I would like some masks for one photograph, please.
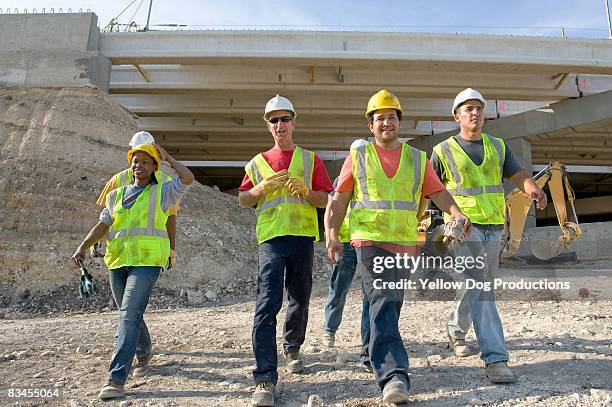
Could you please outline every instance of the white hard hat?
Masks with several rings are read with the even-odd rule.
[[[134,147],[141,144],[150,144],[155,143],[155,139],[154,138],[149,132],[143,131],[139,131],[133,135],[129,143],[129,146]]]
[[[455,97],[451,113],[454,116],[458,107],[465,102],[472,99],[480,101],[483,105],[483,109],[486,108],[486,102],[485,98],[481,94],[481,93],[471,88],[467,88],[462,91]]]
[[[280,110],[284,110],[292,112],[293,118],[298,117],[294,109],[293,105],[290,100],[284,97],[277,94],[277,95],[269,100],[266,105],[264,113],[263,118],[267,121],[269,117],[269,113]]]
[[[363,139],[355,139],[357,140],[353,141],[350,147],[350,149],[356,149],[363,146],[368,144],[369,143],[367,140]]]

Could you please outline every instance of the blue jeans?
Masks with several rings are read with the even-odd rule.
[[[119,307],[120,315],[119,326],[116,332],[115,345],[115,353],[109,368],[108,378],[120,384],[125,384],[135,355],[140,356],[147,356],[151,351],[151,342],[148,330],[143,320],[143,316],[149,300],[150,294],[161,271],[161,267],[143,266],[130,266],[109,270],[110,285],[115,302]]]
[[[449,319],[447,327],[449,336],[464,339],[470,327],[473,322],[479,348],[481,352],[481,359],[487,364],[508,360],[509,355],[506,349],[502,323],[497,310],[493,290],[493,279],[497,274],[499,267],[500,242],[503,231],[499,230],[495,227],[475,224],[471,233],[467,240],[455,250],[454,256],[471,256],[475,258],[479,256],[486,256],[486,265],[484,269],[479,269],[475,267],[464,272],[465,278],[470,278],[478,282],[490,283],[491,287],[489,291],[477,288],[461,290]]]
[[[307,327],[309,302],[312,288],[313,244],[313,238],[300,236],[280,236],[259,244],[258,261],[258,273],[255,314],[252,335],[252,342],[256,363],[256,367],[253,371],[254,382],[258,383],[269,380],[276,384],[278,380],[276,334],[277,315],[282,307],[284,285],[288,298],[287,314],[285,318],[283,347],[285,352],[295,352],[299,350],[304,341]]]
[[[343,243],[343,255],[339,262],[333,267],[333,271],[330,279],[329,292],[325,308],[325,331],[329,333],[335,333],[338,329],[341,323],[347,294],[353,280],[357,264],[357,259],[355,249],[348,243]],[[362,353],[361,355],[362,363],[369,363],[369,359],[367,351],[370,334],[369,307],[369,302],[364,294],[363,299],[361,322]]]
[[[382,391],[386,383],[396,376],[410,387],[410,380],[408,376],[408,357],[399,330],[398,323],[403,301],[404,290],[378,289],[375,280],[381,280],[387,282],[397,282],[410,277],[410,273],[394,267],[388,268],[381,273],[374,272],[375,257],[391,256],[395,254],[374,246],[364,246],[356,249],[359,271],[362,278],[363,289],[369,303],[370,336],[368,346],[368,351],[371,365],[375,374],[376,380]]]

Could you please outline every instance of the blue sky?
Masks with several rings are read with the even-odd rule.
[[[608,38],[605,0],[538,0],[422,1],[401,0],[393,2],[308,0],[283,2],[266,0],[199,1],[177,0],[154,0],[150,24],[184,24],[198,28],[256,28],[362,30],[461,33],[476,33],[561,36],[561,26],[565,27],[565,35],[570,37]],[[35,8],[40,12],[42,8],[67,11],[70,7],[73,11],[90,9],[98,15],[101,28],[133,0],[76,1],[72,0],[3,0],[0,4],[1,12],[28,9],[29,13]],[[135,22],[142,25],[146,22],[149,0],[137,0],[118,18],[121,23]]]

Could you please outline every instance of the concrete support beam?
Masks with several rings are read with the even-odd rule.
[[[255,135],[269,135],[258,111],[257,116],[253,115],[244,118],[216,117],[142,117],[136,121],[140,129],[149,131],[155,134],[172,136],[177,135],[231,135],[231,139],[223,138],[227,141]],[[348,119],[339,118],[322,120],[321,118],[304,114],[298,117],[295,135],[299,136],[318,137],[337,135],[351,138],[369,136],[370,134],[364,119],[359,117]],[[448,129],[447,122],[441,122],[435,129],[431,122],[423,122],[419,121],[416,129],[412,128],[412,121],[406,120],[403,125],[401,133],[403,137],[414,137],[426,134],[430,134],[435,131],[444,131]]]
[[[580,166],[570,165],[565,167],[566,168],[566,172],[571,173],[577,173],[598,174],[612,174],[612,166]],[[532,172],[537,172],[542,170],[547,166],[543,165],[532,165]]]
[[[106,91],[109,87],[111,64],[110,59],[101,56],[98,50],[99,31],[97,25],[97,16],[92,13],[64,13],[60,14],[10,14],[0,15],[0,84],[28,86],[96,86]]]
[[[612,196],[604,196],[600,197],[577,199],[574,202],[576,212],[582,215],[595,215],[612,213]],[[556,218],[556,213],[553,204],[547,207],[539,217],[546,218]]]
[[[549,108],[538,109],[507,117],[488,121],[485,123],[484,130],[486,132],[508,140],[526,137],[541,134],[547,134],[569,129],[568,134],[578,131],[582,128],[599,127],[612,124],[612,90],[576,99],[570,99],[550,104]],[[432,136],[431,142],[436,144],[453,134],[449,133]]]
[[[150,82],[146,80],[133,65],[113,66],[111,78],[111,93],[166,93],[193,92],[207,90],[277,92],[281,89],[286,93],[304,94],[308,92],[318,92],[328,96],[336,90],[344,94],[355,94],[366,100],[375,88],[388,88],[401,98],[453,98],[456,93],[468,84],[481,90],[491,99],[530,100],[547,101],[579,96],[575,80],[568,80],[559,89],[555,89],[556,81],[552,80],[550,74],[538,72],[489,72],[484,65],[468,71],[446,71],[439,69],[419,70],[413,66],[402,67],[399,63],[388,66],[379,61],[361,61],[358,66],[343,66],[343,82],[337,81],[337,65],[317,66],[315,78],[313,82],[308,65],[300,65],[289,59],[273,63],[261,59],[250,64],[246,76],[244,63],[205,61],[203,65],[143,65]]]
[[[561,72],[578,72],[598,74],[612,74],[612,50],[607,40],[578,40],[563,38],[500,36],[402,33],[350,32],[245,31],[193,31],[126,33],[104,33],[101,39],[101,48],[105,56],[111,58],[114,64],[147,64],[168,63],[191,64],[213,59],[222,62],[235,59],[240,63],[264,59],[278,61],[289,60],[298,61],[305,66],[337,65],[342,60],[343,74],[346,80],[344,66],[351,62],[370,61],[384,61],[390,64],[403,63],[426,69],[471,71],[476,68],[483,72],[496,70],[501,72],[532,71],[546,72],[552,75]]]
[[[170,94],[166,95],[152,94],[114,94],[113,99],[139,117],[151,117],[176,116],[199,117],[207,115],[232,114],[238,117],[255,116],[261,118],[265,104],[270,97],[270,93],[260,93],[255,95],[241,94],[229,94],[225,92],[207,92],[206,95],[184,94]],[[299,116],[326,117],[331,116],[344,118],[350,116],[355,125],[363,126],[365,122],[363,115],[367,99],[361,96],[329,94],[312,95],[308,93],[282,92],[283,95],[290,98]],[[447,99],[413,98],[401,98],[402,105],[405,106],[403,117],[407,119],[428,120],[443,120],[449,117],[449,106],[452,102]],[[496,118],[498,113],[493,102],[491,108],[486,111],[487,118]],[[525,102],[504,102],[504,108],[520,104],[525,107],[533,105]]]

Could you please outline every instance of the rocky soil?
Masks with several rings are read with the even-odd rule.
[[[52,301],[33,304],[4,308],[0,328],[0,405],[133,406],[248,406],[252,388],[251,370],[254,362],[250,342],[251,324],[254,305],[251,294],[223,300],[208,301],[197,307],[190,306],[184,298],[171,291],[156,290],[146,317],[156,352],[149,375],[143,379],[128,381],[126,398],[108,403],[97,400],[113,348],[113,335],[117,320],[117,310],[109,306],[107,291],[87,300],[74,300],[75,286],[71,292],[56,293]],[[487,381],[473,335],[468,338],[474,354],[466,358],[456,358],[446,346],[444,324],[453,302],[447,301],[423,301],[421,293],[409,292],[402,312],[401,333],[410,356],[412,388],[412,400],[408,405],[439,406],[605,406],[610,404],[612,395],[612,302],[609,297],[593,294],[581,299],[576,288],[588,283],[591,274],[611,273],[612,261],[589,262],[587,270],[579,264],[565,266],[564,270],[574,270],[578,284],[560,300],[500,301],[498,305],[505,328],[511,366],[520,379],[514,385],[493,385]],[[318,272],[312,301],[307,339],[302,349],[307,367],[302,375],[290,375],[281,368],[277,396],[278,406],[305,406],[364,407],[384,405],[372,375],[362,370],[358,361],[359,341],[360,291],[354,288],[349,295],[343,323],[337,335],[337,348],[327,349],[322,342],[323,308],[327,292],[325,276]],[[62,396],[45,399],[6,398],[10,388],[58,389]],[[47,311],[63,301],[69,302],[60,313]],[[32,317],[31,311],[43,307],[47,315]],[[279,328],[283,322],[284,308],[279,317]]]
[[[28,298],[42,297],[73,284],[78,275],[68,259],[97,220],[100,210],[95,201],[104,184],[111,176],[127,167],[127,144],[137,127],[131,114],[116,103],[105,93],[93,88],[38,88],[0,87],[0,227],[0,307],[12,306]],[[250,290],[256,263],[255,214],[252,209],[239,209],[237,198],[220,192],[216,189],[194,183],[185,197],[178,217],[177,240],[178,263],[175,269],[157,284],[160,288],[183,291],[190,304],[199,304],[219,298],[228,298]],[[90,258],[85,264],[96,278],[102,279],[106,272],[101,261]],[[176,173],[164,162],[162,170],[171,175]],[[231,293],[232,287],[241,291]]]

